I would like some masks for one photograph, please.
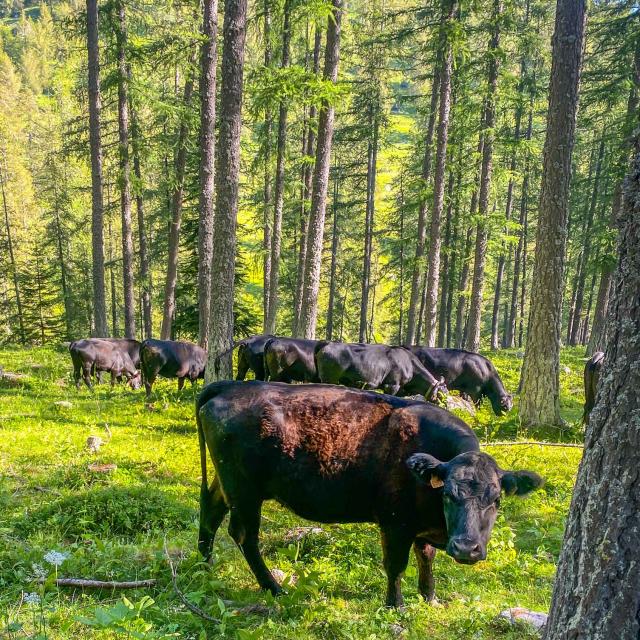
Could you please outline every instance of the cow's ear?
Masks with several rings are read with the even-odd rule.
[[[406,464],[415,477],[428,484],[433,488],[438,488],[443,486],[447,471],[446,464],[431,455],[423,453],[415,453],[406,460]]]
[[[501,483],[502,488],[506,495],[525,495],[536,489],[542,487],[544,483],[544,479],[536,473],[528,471],[518,471],[514,472],[503,472]]]

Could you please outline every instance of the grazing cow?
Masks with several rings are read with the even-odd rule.
[[[419,568],[419,591],[428,600],[435,598],[432,564],[436,549],[444,550],[459,563],[473,564],[486,558],[488,540],[496,517],[501,493],[523,495],[542,485],[542,479],[535,473],[503,471],[487,453],[480,452],[477,436],[463,421],[443,409],[423,402],[329,385],[288,385],[275,383],[222,381],[210,384],[199,395],[196,405],[202,476],[200,500],[199,551],[209,560],[214,537],[226,514],[230,511],[229,533],[241,549],[260,586],[276,594],[281,590],[260,555],[258,540],[262,502],[274,499],[305,519],[326,523],[370,522],[378,524],[382,534],[383,560],[388,582],[386,600],[387,606],[402,606],[401,579],[413,544]],[[207,478],[207,448],[217,473],[209,487]]]
[[[238,349],[238,367],[236,379],[241,381],[245,379],[246,375],[249,370],[253,371],[257,380],[265,380],[264,352],[265,344],[275,336],[268,334],[254,336],[241,340],[237,343]]]
[[[109,339],[98,339],[92,338],[75,341],[68,345],[74,368],[74,378],[77,388],[80,388],[82,378],[89,389],[92,389],[91,376],[94,372],[100,381],[100,372],[106,371],[111,374],[111,384],[113,387],[115,380],[123,377],[127,379],[131,387],[137,390],[140,386],[140,373],[130,354],[135,351],[134,346],[127,343],[136,341]]]
[[[294,381],[303,382],[319,382],[314,353],[315,349],[324,342],[314,340],[276,337],[267,341],[264,347],[264,358],[265,380],[290,383]]]
[[[600,351],[596,351],[593,355],[587,362],[585,366],[584,373],[585,400],[583,418],[583,423],[588,424],[591,411],[595,405],[595,400],[602,368],[603,367],[605,354]]]
[[[151,394],[152,386],[158,375],[168,378],[178,378],[178,391],[183,388],[185,379],[189,379],[193,384],[197,378],[204,378],[207,354],[200,346],[189,342],[165,340],[147,339],[142,342],[140,353],[142,374],[147,397]]]
[[[316,349],[316,363],[320,380],[325,383],[340,384],[357,388],[380,389],[389,394],[402,396],[419,394],[424,395],[427,400],[436,400],[440,392],[447,393],[446,386],[434,377],[430,371],[405,347],[395,347],[378,344],[363,344],[330,342],[323,344]]]
[[[449,390],[458,390],[461,394],[470,397],[474,403],[479,404],[485,396],[489,398],[494,412],[498,416],[511,410],[513,405],[512,396],[507,393],[499,376],[494,366],[490,360],[479,354],[460,349],[452,349],[432,348],[420,346],[409,347],[426,368],[430,370],[435,376],[443,377]]]

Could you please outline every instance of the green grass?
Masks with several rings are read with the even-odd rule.
[[[142,392],[102,385],[93,393],[77,391],[71,380],[68,353],[47,348],[0,350],[0,364],[7,370],[28,375],[19,387],[0,386],[0,638],[195,638],[392,638],[402,627],[403,637],[435,640],[531,638],[533,632],[496,621],[498,612],[513,605],[547,611],[565,516],[580,455],[580,449],[520,446],[488,448],[504,467],[532,469],[547,477],[545,488],[527,499],[506,498],[493,534],[488,561],[472,567],[458,565],[440,552],[436,561],[436,588],[442,607],[428,606],[417,595],[416,569],[412,559],[404,581],[406,612],[382,608],[384,581],[378,532],[370,525],[323,526],[323,532],[288,546],[282,541],[288,529],[307,524],[275,504],[265,505],[261,540],[268,564],[298,577],[298,584],[276,601],[258,590],[246,564],[222,526],[215,544],[216,563],[210,570],[196,554],[199,462],[193,410],[194,390],[187,387],[179,394],[173,381],[159,382],[151,409],[145,406]],[[582,352],[566,349],[562,355],[562,404],[568,426],[527,435],[518,427],[517,412],[496,420],[487,403],[474,418],[464,416],[483,441],[532,437],[551,440],[580,441]],[[42,559],[52,549],[69,555],[57,572],[62,576],[111,580],[158,579],[154,588],[122,592],[78,590],[39,584],[34,577],[41,565],[50,577],[56,570]],[[179,584],[189,600],[222,621],[220,626],[193,616],[175,596],[163,550],[164,542],[178,565]],[[509,389],[516,389],[521,360],[513,350],[492,356]],[[117,469],[107,474],[94,474],[87,469],[94,462],[117,464]],[[106,442],[96,455],[84,446],[89,435],[98,435]],[[40,593],[42,605],[22,603],[22,591]],[[53,404],[60,399],[72,402],[72,409]],[[261,610],[240,610],[255,603],[264,605]]]

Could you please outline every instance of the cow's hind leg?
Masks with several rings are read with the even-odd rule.
[[[411,545],[413,541],[413,537],[404,528],[395,526],[381,527],[383,554],[383,562],[387,578],[387,585],[386,606],[391,607],[403,607],[403,602],[401,587],[402,576],[407,567]]]
[[[436,600],[435,593],[435,583],[433,573],[433,563],[436,553],[436,549],[430,545],[423,539],[417,538],[414,543],[414,550],[418,566],[419,573],[418,582],[419,591],[426,601],[433,602]]]
[[[180,391],[182,390],[184,386],[185,378],[183,377],[179,377],[178,380],[178,391]]]
[[[213,544],[216,533],[229,509],[225,502],[218,479],[216,477],[209,487],[202,489],[200,499],[200,522],[198,544],[199,551],[208,562],[211,557]]]
[[[92,368],[91,364],[87,363],[88,364],[83,364],[83,379],[87,387],[92,391],[91,372]]]
[[[259,550],[259,534],[261,502],[253,501],[232,506],[229,528],[229,533],[242,551],[261,588],[267,590],[276,596],[282,589],[266,566]]]

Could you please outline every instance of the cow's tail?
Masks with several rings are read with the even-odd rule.
[[[264,377],[265,381],[269,381],[271,376],[270,375],[270,371],[267,360],[267,356],[268,350],[270,346],[276,338],[275,336],[267,340],[264,345],[262,355],[263,361]]]
[[[145,361],[146,348],[148,345],[149,341],[146,339],[141,342],[140,347],[139,353],[140,361],[140,366],[141,378],[143,385],[146,380],[146,368],[147,364]]]
[[[235,348],[246,344],[249,338],[245,338],[233,342],[231,346],[225,350],[217,354],[214,359],[214,369],[216,376],[218,379],[220,368],[220,362],[222,357],[232,352]]]

